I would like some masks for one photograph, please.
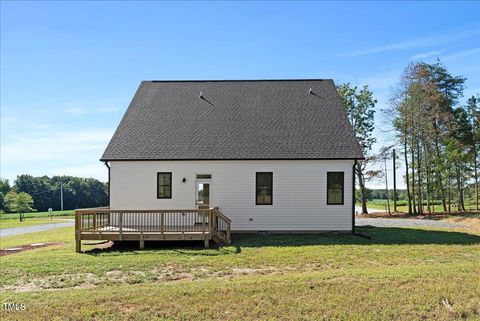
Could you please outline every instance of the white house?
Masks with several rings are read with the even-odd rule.
[[[204,210],[212,209],[231,220],[229,228],[234,232],[259,231],[286,232],[350,231],[354,230],[354,183],[353,166],[364,157],[350,124],[342,101],[332,80],[299,80],[179,81],[146,81],[142,82],[101,159],[109,169],[110,194],[109,225],[119,220],[110,216],[114,213],[130,213],[131,217],[122,217],[122,223],[134,226],[134,213],[157,213],[163,210],[186,210]],[[203,224],[215,224],[212,217],[202,218]],[[142,225],[158,224],[143,220]],[[162,214],[162,225],[169,214]],[[171,221],[173,225],[185,225]]]

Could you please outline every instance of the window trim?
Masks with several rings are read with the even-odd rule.
[[[344,205],[345,203],[345,172],[341,171],[334,171],[330,172],[327,172],[326,187],[327,205]],[[341,189],[342,195],[341,193],[342,198],[341,203],[334,203],[330,202],[329,197],[329,186],[328,182],[329,178],[329,174],[342,174],[342,185]]]
[[[256,172],[255,181],[255,205],[260,205],[258,206],[265,205],[273,205],[273,172]],[[257,192],[258,188],[257,184],[258,182],[258,178],[259,174],[270,174],[271,176],[271,184],[270,188],[271,192],[271,199],[270,203],[260,203],[259,204],[257,195],[258,196]]]
[[[173,185],[172,176],[172,172],[157,172],[157,199],[172,199],[172,183]],[[168,174],[170,177],[170,185],[160,185],[160,179],[159,179],[161,174]],[[159,194],[160,190],[160,186],[168,186],[170,187],[169,191],[170,196],[168,197],[160,197]]]

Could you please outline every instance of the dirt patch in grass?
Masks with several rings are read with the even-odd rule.
[[[188,268],[173,264],[168,264],[160,268],[156,268],[148,271],[138,271],[132,270],[128,271],[114,270],[109,271],[101,275],[97,275],[93,273],[84,273],[53,275],[31,279],[19,279],[15,284],[7,286],[0,287],[0,292],[7,291],[14,291],[19,292],[45,290],[53,290],[73,288],[95,288],[97,285],[106,284],[110,286],[125,284],[152,283],[166,283],[186,281],[192,281],[204,279],[221,279],[226,280],[248,275],[279,275],[292,272],[301,273],[308,273],[322,270],[322,266],[317,264],[307,264],[297,268],[286,266],[279,267],[267,266],[257,268],[239,267],[234,267],[218,270],[203,266]]]
[[[114,242],[112,241],[102,241],[100,242],[85,242],[81,244],[84,245],[89,245],[93,246],[94,249],[107,249],[112,247],[113,245],[114,247]]]
[[[476,233],[480,234],[480,216],[479,218],[467,217],[449,217],[445,220],[461,224],[462,225],[466,227],[471,231],[473,231]]]
[[[24,251],[29,250],[46,247],[51,246],[60,245],[65,244],[62,242],[44,242],[40,243],[34,243],[27,245],[16,246],[16,247],[0,249],[0,257],[3,256],[9,255]]]

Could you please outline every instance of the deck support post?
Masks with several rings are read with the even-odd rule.
[[[209,238],[205,238],[204,242],[204,246],[205,248],[209,248]]]
[[[75,250],[77,253],[81,253],[81,213],[77,211],[75,211]]]
[[[145,243],[144,240],[144,236],[142,231],[140,234],[140,244],[139,246],[141,250],[143,250],[145,246],[144,243]]]
[[[161,221],[160,228],[162,239],[165,240],[164,229],[164,213],[162,210],[161,215]]]
[[[123,212],[119,212],[118,215],[119,213],[119,240],[122,241],[123,239]]]

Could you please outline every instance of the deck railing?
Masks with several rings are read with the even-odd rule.
[[[201,234],[201,238],[205,240],[208,246],[208,240],[214,240],[218,242],[230,242],[230,230],[231,220],[218,210],[218,208],[208,209],[160,210],[114,210],[107,207],[102,208],[82,209],[75,211],[75,218],[76,236],[78,247],[83,234],[98,234],[100,238],[102,234],[109,235],[116,234],[118,240],[123,240],[125,235],[140,235],[141,247],[143,247],[143,234],[154,233],[159,236],[159,239],[164,239],[167,234],[171,236],[177,234],[183,236],[186,234],[197,235]]]
[[[219,208],[214,208],[212,211],[212,218],[214,235],[216,235],[221,239],[220,241],[226,242],[230,243],[230,230],[231,220],[226,216],[217,209]]]

